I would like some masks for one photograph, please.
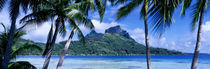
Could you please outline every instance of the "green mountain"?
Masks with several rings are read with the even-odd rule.
[[[116,27],[112,27],[106,30],[105,34],[94,32],[96,31],[93,31],[86,35],[86,43],[84,44],[83,45],[81,41],[73,41],[71,44],[67,53],[69,55],[142,55],[147,53],[145,53],[146,49],[145,46],[136,42],[135,41],[135,40],[131,38],[129,34],[124,30],[123,30],[118,26],[114,26]],[[163,48],[155,48],[151,47],[151,54],[160,55],[173,55],[184,54],[181,52],[176,51],[172,50],[168,50]],[[57,44],[56,45],[53,52],[54,55],[58,55],[61,53],[64,46],[66,42],[67,41],[64,41]],[[22,55],[39,55],[43,52],[40,52],[32,50],[28,50]],[[39,43],[31,41],[30,41],[38,45],[44,49],[45,44],[43,43]],[[20,45],[21,43],[29,41],[29,40],[27,40],[21,39],[23,40],[19,40]],[[119,31],[116,31],[117,30]]]

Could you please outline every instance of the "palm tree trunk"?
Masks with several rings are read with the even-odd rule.
[[[150,56],[150,50],[149,43],[148,30],[147,20],[143,21],[145,22],[145,41],[146,47],[146,51],[147,65],[147,69],[151,69],[151,65]]]
[[[10,60],[10,55],[13,42],[15,30],[15,26],[17,25],[15,25],[16,21],[12,21],[12,23],[10,29],[8,41],[6,48],[6,51],[4,55],[4,59],[2,64],[3,68],[4,69],[8,69],[8,64]]]
[[[50,31],[49,31],[47,40],[46,47],[43,53],[43,56],[47,54],[49,51],[50,45],[52,40],[53,34],[53,22],[51,25]]]
[[[203,18],[205,7],[205,0],[202,1],[204,1],[203,4],[201,11],[201,13],[200,17],[198,30],[197,34],[197,38],[196,47],[194,51],[194,54],[192,62],[191,69],[197,69],[198,60],[200,48],[201,43],[201,39],[202,29],[203,20],[204,16]]]
[[[147,16],[148,10],[148,0],[145,0],[144,3],[144,11],[145,13],[144,18],[145,32],[145,38],[146,52],[147,65],[147,69],[151,69],[151,65],[150,56],[150,50],[149,43],[148,30]]]
[[[59,25],[57,22],[55,32],[53,36],[52,43],[50,45],[51,47],[47,55],[42,69],[47,69],[49,64],[52,53],[55,43],[57,36],[60,23]]]
[[[75,29],[73,30],[72,31],[70,34],[69,38],[66,43],[62,54],[61,55],[59,61],[57,65],[57,69],[61,69],[61,65],[62,66],[65,55],[66,54],[71,42],[73,36],[75,31],[77,30]]]

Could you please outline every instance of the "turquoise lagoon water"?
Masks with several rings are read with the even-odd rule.
[[[64,63],[63,64],[62,69],[146,69],[146,60],[144,55],[139,55],[141,56],[69,56],[65,57]],[[152,55],[151,58],[152,68],[155,69],[190,69],[192,57],[192,55]],[[39,69],[41,69],[42,66],[45,58],[44,58],[41,56],[20,56],[15,60],[18,61],[28,61]],[[201,55],[200,54],[199,59],[198,69],[210,69],[210,55]],[[49,69],[55,69],[58,62],[59,56],[52,56],[49,67]]]

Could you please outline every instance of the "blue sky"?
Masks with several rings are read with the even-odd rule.
[[[171,27],[168,29],[167,30],[161,38],[153,37],[152,32],[151,30],[150,33],[150,42],[151,46],[156,47],[164,48],[186,52],[191,52],[191,54],[194,50],[195,42],[196,38],[196,34],[197,30],[192,31],[191,28],[192,16],[191,12],[193,12],[188,10],[187,9],[186,16],[180,16],[181,7],[179,7],[174,13],[174,21]],[[104,30],[110,27],[114,26],[119,25],[124,29],[128,31],[131,36],[132,37],[138,42],[144,44],[144,24],[143,20],[139,17],[140,13],[139,15],[140,8],[138,7],[130,14],[126,17],[120,20],[116,21],[116,15],[117,9],[118,9],[123,6],[121,5],[111,7],[110,3],[108,3],[108,6],[106,10],[103,22],[101,24],[100,22],[98,14],[96,12],[90,13],[90,15],[89,16],[93,23],[94,23],[96,32],[103,33],[104,33]],[[26,32],[28,32],[28,34],[24,36],[23,37],[23,38],[28,39],[39,42],[46,42],[47,34],[49,30],[50,26],[49,22],[45,22],[41,27],[34,27]],[[205,13],[203,29],[202,40],[201,52],[204,53],[210,53],[210,35],[207,34],[210,34],[210,17],[209,11],[208,9]],[[8,26],[9,28],[10,23],[7,9],[5,7],[0,14],[0,22],[2,22]],[[68,32],[66,37],[63,38],[59,36],[57,42],[61,41],[66,40],[70,32]],[[88,30],[82,26],[80,26],[80,27],[84,33],[85,34],[87,34],[91,31],[89,30]],[[20,18],[24,16],[24,14],[23,14],[17,19],[19,20]],[[18,24],[16,25],[19,27],[22,25]],[[0,27],[0,30],[2,30],[2,27]],[[8,7],[7,4],[6,7]],[[75,38],[74,38],[75,40],[77,39]]]

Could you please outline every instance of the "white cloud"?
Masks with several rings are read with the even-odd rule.
[[[110,17],[107,16],[114,16],[119,8],[123,6],[124,5],[120,5],[118,6],[112,7],[110,11],[106,11],[105,13],[105,17],[103,18],[108,18],[109,21],[113,21],[110,23],[103,23],[105,22],[100,23],[100,21],[98,21],[100,18],[97,12],[94,12],[92,18],[97,20],[93,20],[92,21],[95,27],[95,30],[100,33],[104,33],[105,29],[107,29],[110,27],[118,25],[121,25],[122,28],[128,31],[132,38],[133,38],[138,42],[144,44],[144,29],[138,28],[132,29],[128,29],[131,28],[125,25],[114,22],[114,20]],[[189,36],[181,36],[180,35],[181,39],[170,41],[167,40],[170,38],[163,37],[159,39],[154,38],[150,36],[150,45],[155,47],[159,47],[176,50],[187,52],[193,52],[195,47],[194,48],[196,40],[196,35],[197,31],[193,32],[195,33],[190,33],[186,34]],[[28,31],[27,35],[23,36],[23,38],[28,39],[35,41],[42,42],[46,42],[47,36],[48,33],[50,28],[50,24],[49,23],[45,23],[40,27],[35,30],[32,30]],[[210,51],[208,50],[210,47],[210,42],[209,44],[210,38],[210,21],[207,21],[207,22],[203,24],[202,35],[201,52],[204,53],[210,53]],[[5,27],[9,27],[10,23],[9,18],[9,14],[7,10],[3,9],[1,13],[0,20],[2,22],[7,26]],[[69,29],[66,36],[67,37],[61,38],[63,37],[58,36],[57,42],[61,41],[66,40],[69,35]],[[82,26],[80,26],[80,27],[84,33],[85,35],[91,31]],[[1,26],[0,29],[1,32],[3,30]],[[20,26],[17,21],[17,25],[18,27]],[[111,3],[108,3],[108,7],[110,4]]]
[[[210,31],[210,21],[207,21],[203,26],[203,30],[204,32],[209,31]]]
[[[0,15],[0,22],[4,24],[8,29],[10,25],[9,17],[9,13],[8,13],[6,8],[2,8],[4,9],[0,12],[1,17]],[[4,31],[3,30],[3,28],[4,27],[0,26],[0,32]]]
[[[174,50],[176,50],[184,52],[193,53],[195,48],[196,41],[197,35],[197,31],[196,29],[193,33],[185,34],[188,36],[181,35],[183,36],[179,36],[182,38],[172,41],[167,41],[167,37],[166,40],[165,40],[166,42],[160,47]],[[210,21],[208,21],[201,27],[203,27],[202,31],[201,42],[201,47],[200,52],[203,53],[210,53],[210,51],[208,50],[210,47],[210,42],[209,44],[210,38],[210,34],[209,36],[210,32]]]
[[[140,28],[130,29],[126,28],[129,27],[127,25],[116,23],[118,22],[104,23],[105,22],[100,23],[100,21],[96,20],[92,20],[93,23],[95,27],[95,31],[99,33],[105,33],[105,30],[111,27],[118,25],[120,25],[122,29],[126,30],[134,40],[140,43],[144,44],[144,30]],[[84,32],[82,33],[87,34],[91,31],[83,26],[80,26],[80,29]]]
[[[137,29],[131,30],[127,29],[127,30],[132,38],[136,40],[136,41],[140,43],[144,43],[144,30],[139,28],[135,28]]]
[[[104,33],[106,29],[107,29],[114,26],[119,25],[121,25],[115,22],[107,23],[102,23],[104,22],[100,23],[100,21],[94,20],[92,20],[93,23],[95,27],[95,30],[100,33]]]
[[[29,29],[31,30],[27,30],[27,34],[23,36],[23,38],[31,40],[38,42],[46,42],[47,36],[49,32],[51,26],[50,23],[44,23],[44,24],[37,28],[38,27],[32,28]]]
[[[51,24],[47,22],[45,23],[44,23],[39,27],[34,27],[30,26],[26,28],[27,34],[22,37],[25,39],[27,39],[32,40],[36,42],[40,42],[45,43],[47,41],[47,37],[51,27]],[[68,29],[66,30],[67,32],[65,37],[60,36],[60,35],[59,33],[56,40],[56,44],[57,43],[61,41],[67,40],[68,37],[70,33],[70,32]],[[55,25],[54,27],[54,32],[55,30]]]
[[[160,39],[160,44],[162,45],[166,43],[166,38],[164,37]],[[171,42],[174,44],[176,43]]]
[[[110,6],[111,4],[111,2],[109,1],[107,1],[107,6]]]

